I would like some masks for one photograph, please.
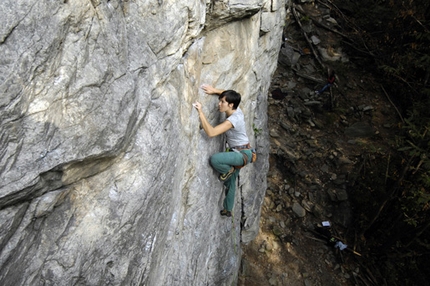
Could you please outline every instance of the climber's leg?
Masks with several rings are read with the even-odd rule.
[[[224,184],[226,188],[225,194],[225,198],[223,204],[224,209],[231,212],[234,206],[235,193],[236,187],[236,180],[239,174],[240,169],[236,169],[234,173]]]
[[[241,153],[237,152],[221,152],[215,154],[211,156],[210,161],[211,166],[217,171],[221,174],[224,174],[229,172],[233,166],[239,166],[243,164],[243,157]]]

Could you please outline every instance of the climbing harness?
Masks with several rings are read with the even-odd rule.
[[[253,163],[256,161],[257,157],[256,151],[249,143],[245,145],[232,147],[227,149],[227,151],[232,151],[241,153],[243,157],[243,165],[235,166],[233,166],[237,169],[239,169],[243,167],[248,164],[248,155],[244,152],[241,151],[246,150],[251,150],[252,154],[251,159],[251,163]]]

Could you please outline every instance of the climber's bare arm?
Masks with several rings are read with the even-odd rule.
[[[204,130],[209,137],[214,137],[224,133],[233,127],[232,123],[230,121],[226,120],[222,123],[214,127],[209,123],[202,110],[202,106],[199,102],[195,102],[193,105],[198,111],[201,124]]]
[[[212,87],[212,86],[207,84],[203,84],[201,87],[206,94],[215,95],[220,95],[223,91],[224,93],[224,90],[215,88],[216,87]]]

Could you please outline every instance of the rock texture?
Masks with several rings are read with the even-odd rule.
[[[241,253],[240,243],[252,240],[258,231],[260,208],[266,188],[266,175],[268,168],[267,95],[271,77],[276,67],[285,13],[285,1],[241,0],[209,1],[77,0],[71,1],[5,0],[0,3],[1,18],[0,33],[0,118],[1,122],[0,167],[0,285],[230,285],[236,282]],[[198,115],[190,104],[196,100],[202,102],[211,124],[221,121],[216,108],[218,98],[205,95],[199,88],[203,82],[222,88],[234,88],[243,95],[242,103],[252,144],[258,148],[258,162],[242,169],[233,220],[220,217],[219,212],[223,197],[222,185],[208,163],[209,155],[222,149],[223,138],[209,139],[199,127]]]

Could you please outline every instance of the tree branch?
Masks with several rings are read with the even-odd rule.
[[[404,120],[401,114],[395,105],[391,100],[388,94],[382,85],[381,86],[381,87],[385,94],[387,98],[392,105],[395,109],[399,116],[402,122],[403,124],[404,122]]]
[[[304,30],[296,11],[296,5],[293,4],[291,8],[291,10],[296,20],[299,25],[302,32],[312,52],[320,65],[325,69],[325,67],[323,63],[321,61],[315,50],[311,41]]]

